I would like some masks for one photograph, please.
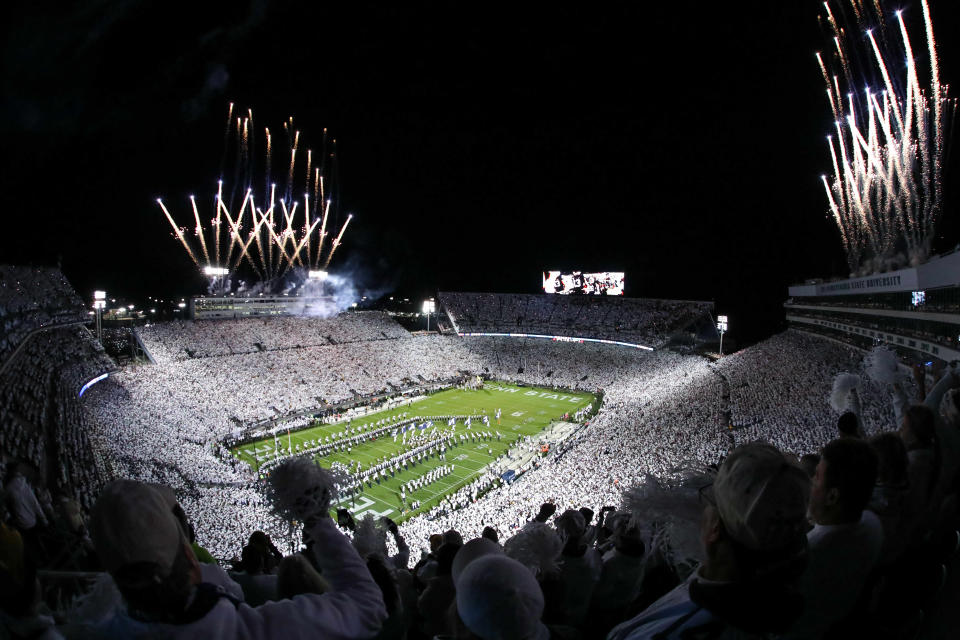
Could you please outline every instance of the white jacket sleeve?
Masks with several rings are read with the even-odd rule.
[[[241,603],[237,610],[240,623],[236,637],[287,640],[302,638],[351,639],[371,638],[378,633],[387,613],[380,589],[374,581],[365,564],[346,537],[338,531],[330,518],[324,518],[310,530],[310,537],[315,541],[316,563],[333,590],[322,595],[308,594],[299,595],[290,600],[270,602],[256,608]]]

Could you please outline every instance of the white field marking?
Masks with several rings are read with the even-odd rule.
[[[356,513],[357,518],[362,518],[368,515],[373,515],[375,518],[387,516],[395,511],[393,508],[387,508],[385,511],[379,512],[375,510],[371,509],[362,512]]]
[[[525,412],[523,411],[516,411],[510,414],[512,415],[510,416],[517,417],[524,415]]]

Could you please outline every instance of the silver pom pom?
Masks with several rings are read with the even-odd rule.
[[[550,574],[559,570],[558,561],[563,548],[563,543],[558,533],[551,527],[544,523],[536,522],[531,522],[504,544],[504,550],[506,555],[524,565],[536,575]]]
[[[308,458],[291,458],[283,462],[274,469],[269,478],[267,486],[267,493],[274,513],[284,520],[304,522],[309,519],[328,515],[331,503],[336,497],[335,480],[331,473],[323,469]]]
[[[847,407],[847,400],[849,392],[859,387],[861,382],[860,377],[854,374],[842,372],[835,377],[830,398],[830,403],[833,409],[839,413],[846,411]]]
[[[897,357],[894,351],[882,346],[878,346],[871,350],[864,360],[864,366],[867,373],[871,379],[877,382],[887,384],[892,384],[896,382],[899,376],[898,363]]]
[[[639,526],[648,554],[658,554],[676,568],[689,561],[701,559],[700,526],[703,510],[699,497],[699,488],[712,484],[715,475],[703,469],[690,468],[681,470],[678,478],[660,481],[648,475],[638,484],[623,493],[622,510],[630,513],[631,526]]]
[[[352,544],[362,558],[376,556],[387,559],[386,530],[379,518],[374,518],[370,513],[357,522],[353,537]]]

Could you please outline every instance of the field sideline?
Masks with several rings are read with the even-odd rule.
[[[408,418],[418,416],[426,420],[434,416],[455,415],[487,415],[491,424],[485,427],[480,419],[474,419],[470,430],[459,420],[453,428],[444,420],[434,420],[437,436],[455,431],[458,435],[486,431],[495,437],[479,442],[468,441],[446,450],[446,460],[440,460],[436,455],[368,487],[352,501],[346,499],[340,506],[347,506],[358,518],[368,514],[388,516],[399,522],[429,510],[444,497],[474,480],[486,466],[507,451],[521,436],[535,436],[554,422],[596,401],[595,395],[585,392],[567,392],[535,387],[523,387],[508,383],[487,382],[481,390],[449,389],[423,398],[411,404],[362,416],[349,423],[321,424],[277,437],[282,454],[289,443],[295,448],[311,440],[320,440],[341,432],[348,426],[355,427],[406,414]],[[334,461],[350,466],[358,460],[365,470],[384,457],[391,458],[408,450],[400,435],[395,439],[388,433],[378,438],[353,446],[350,452],[335,452],[315,458],[322,467],[329,468]],[[421,503],[416,511],[403,508],[400,497],[401,484],[420,477],[440,465],[454,466],[453,472],[405,496],[407,507],[415,500]],[[248,443],[233,450],[234,455],[255,467],[275,454],[272,438],[254,443]],[[495,417],[497,409],[501,410],[500,424]],[[498,430],[503,438],[496,438]]]

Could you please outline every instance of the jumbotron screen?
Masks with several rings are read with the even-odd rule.
[[[544,271],[543,276],[543,288],[546,293],[598,295],[624,295],[624,272],[608,272],[586,273],[578,271],[567,272],[559,271]]]

